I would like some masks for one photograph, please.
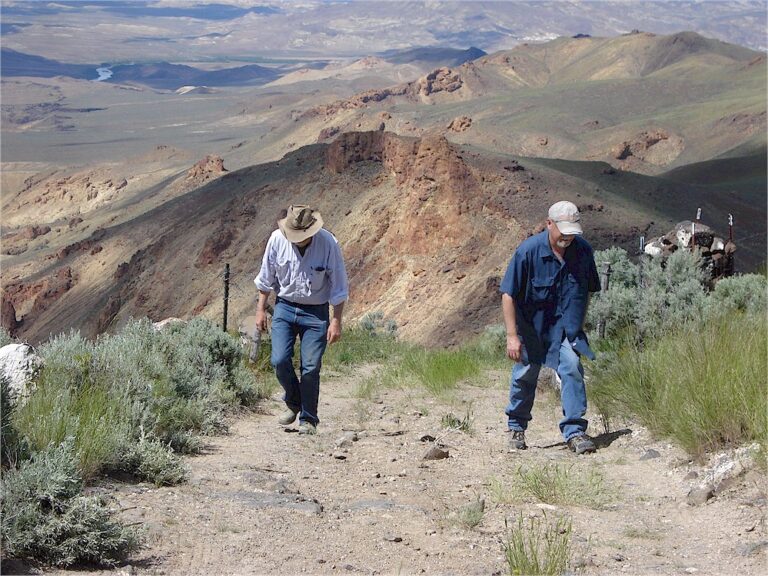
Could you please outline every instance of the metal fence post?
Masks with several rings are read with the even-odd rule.
[[[226,332],[227,331],[228,309],[229,291],[230,271],[230,264],[226,262],[225,266],[224,277],[224,291],[223,314],[223,331]]]

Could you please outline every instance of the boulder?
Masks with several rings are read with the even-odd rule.
[[[8,391],[11,404],[18,407],[24,404],[34,390],[36,377],[42,365],[42,359],[36,355],[31,347],[25,344],[19,344],[13,343],[0,348],[0,369],[3,375],[8,381]]]

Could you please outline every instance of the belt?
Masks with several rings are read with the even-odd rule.
[[[329,303],[327,302],[319,304],[310,304],[291,301],[285,298],[281,297],[276,297],[276,304],[283,303],[288,305],[297,307],[302,308],[307,308],[328,307]]]

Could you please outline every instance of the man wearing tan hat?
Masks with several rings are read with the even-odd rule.
[[[523,241],[514,253],[501,285],[503,315],[507,333],[507,356],[515,362],[511,376],[509,402],[507,408],[510,449],[526,450],[525,431],[530,420],[540,368],[545,365],[555,369],[561,381],[561,401],[563,417],[558,426],[569,448],[578,454],[595,452],[595,443],[586,433],[588,423],[584,416],[588,407],[580,357],[595,358],[583,329],[590,293],[601,290],[592,248],[584,238],[577,206],[569,201],[559,201],[549,208],[546,230]]]
[[[314,434],[319,420],[317,412],[322,358],[327,344],[341,339],[343,307],[348,297],[348,284],[346,271],[340,248],[334,236],[322,227],[324,223],[319,212],[305,205],[293,205],[288,208],[286,217],[278,220],[278,229],[274,231],[268,240],[260,271],[255,280],[259,293],[256,315],[256,325],[261,332],[267,329],[265,306],[270,292],[274,290],[277,296],[272,321],[272,351],[271,360],[278,380],[283,387],[286,410],[279,417],[279,423],[286,426],[291,424],[299,417],[299,434]],[[297,335],[300,340],[300,377],[296,373],[293,366],[293,352]],[[333,315],[329,318],[329,304],[333,306]]]

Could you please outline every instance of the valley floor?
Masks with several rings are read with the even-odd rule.
[[[508,453],[504,413],[507,373],[489,373],[485,387],[463,385],[452,398],[437,399],[419,390],[381,389],[362,399],[355,395],[359,383],[373,373],[369,366],[343,374],[326,374],[322,383],[319,433],[313,437],[298,436],[295,425],[284,430],[275,420],[282,407],[277,392],[261,412],[248,414],[234,422],[229,435],[212,438],[205,454],[186,459],[191,471],[187,484],[166,488],[106,481],[95,489],[114,496],[124,522],[146,525],[147,547],[117,569],[87,574],[505,574],[509,572],[503,547],[521,518],[525,528],[564,516],[572,521],[570,574],[765,574],[767,552],[765,475],[753,470],[703,505],[688,504],[687,493],[697,482],[691,471],[704,471],[677,449],[654,439],[634,424],[605,435],[598,419],[592,418],[591,430],[602,446],[595,455],[576,457],[560,442],[558,427],[559,404],[553,391],[540,392],[528,434],[529,450]],[[521,472],[556,472],[569,480],[564,503],[541,502],[520,488]],[[472,422],[470,433],[444,427],[442,421],[449,413]],[[425,460],[424,456],[437,443],[450,453],[447,459]],[[483,500],[483,516],[470,512]],[[76,569],[49,573],[73,575]]]

